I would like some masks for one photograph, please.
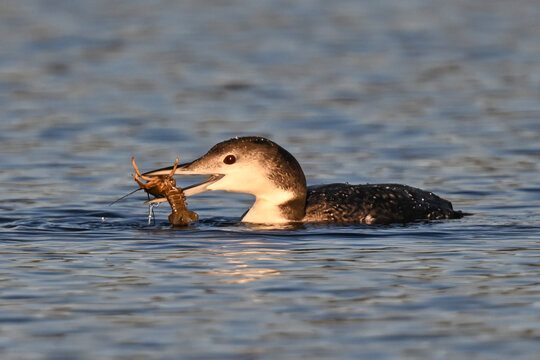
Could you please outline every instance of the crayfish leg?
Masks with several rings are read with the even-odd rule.
[[[145,176],[141,174],[135,162],[134,157],[132,157],[132,166],[133,166],[137,176],[142,179],[148,181],[152,180],[154,178],[146,176]],[[135,180],[140,184],[141,184],[137,179]],[[174,170],[176,170],[175,168]]]
[[[170,174],[167,176],[170,178],[172,178],[177,168],[179,161],[179,160],[177,157],[175,160],[175,163],[172,169]]]
[[[144,189],[146,184],[142,183],[139,179],[135,174],[132,174],[132,175],[134,179],[140,187],[141,188],[143,188]]]

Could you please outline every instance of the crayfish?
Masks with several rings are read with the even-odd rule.
[[[153,176],[145,176],[140,173],[133,156],[132,158],[132,164],[136,173],[132,176],[139,186],[149,194],[153,195],[156,199],[150,200],[149,203],[155,203],[165,201],[164,198],[169,202],[172,211],[168,218],[170,222],[173,226],[185,226],[193,222],[198,220],[198,214],[187,209],[186,205],[185,196],[181,188],[176,186],[176,181],[173,177],[178,165],[178,158],[176,158],[175,163],[169,175]],[[148,181],[144,184],[140,179]]]

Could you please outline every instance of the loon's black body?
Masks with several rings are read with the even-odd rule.
[[[448,219],[461,218],[463,215],[461,211],[454,211],[450,202],[430,192],[405,185],[397,184],[370,184],[360,185],[338,184],[328,184],[308,187],[306,206],[306,213],[304,221],[308,222],[312,219],[319,222],[356,223],[376,224],[405,223],[425,219]]]
[[[228,140],[215,145],[208,153],[193,162],[179,166],[175,174],[205,174],[212,175],[205,182],[184,188],[186,196],[213,190],[221,190],[253,194],[256,198],[254,205],[244,214],[242,221],[256,223],[320,222],[378,224],[405,223],[419,220],[448,219],[462,218],[462,211],[454,211],[451,203],[430,192],[405,185],[395,184],[368,184],[362,185],[332,184],[307,187],[304,174],[297,160],[286,150],[270,140],[260,137],[241,137]],[[149,176],[166,174],[171,171],[170,167],[152,171],[144,174]]]

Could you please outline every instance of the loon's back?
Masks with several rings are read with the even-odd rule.
[[[424,219],[446,219],[461,218],[464,214],[460,211],[454,211],[451,203],[430,192],[405,185],[395,184],[370,184],[360,185],[338,184],[329,184],[308,187],[306,205],[306,213],[303,222],[326,222],[380,224],[403,223]]]

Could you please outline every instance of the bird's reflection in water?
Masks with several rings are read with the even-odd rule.
[[[237,249],[238,243],[236,245],[234,250],[228,251],[225,248],[215,252],[215,255],[225,257],[225,261],[221,268],[216,268],[205,273],[206,275],[217,276],[222,278],[225,283],[231,284],[246,283],[281,274],[281,271],[274,268],[268,265],[282,261],[283,255],[289,252],[284,249],[267,248],[265,242],[250,241],[240,244],[246,249]],[[265,266],[260,266],[263,262]]]
[[[231,284],[240,283],[246,283],[261,279],[270,276],[275,275],[279,275],[280,271],[273,269],[258,268],[254,268],[250,267],[246,264],[240,263],[234,264],[235,268],[231,270],[218,270],[207,273],[210,275],[226,277],[230,276],[232,278],[224,282]]]

